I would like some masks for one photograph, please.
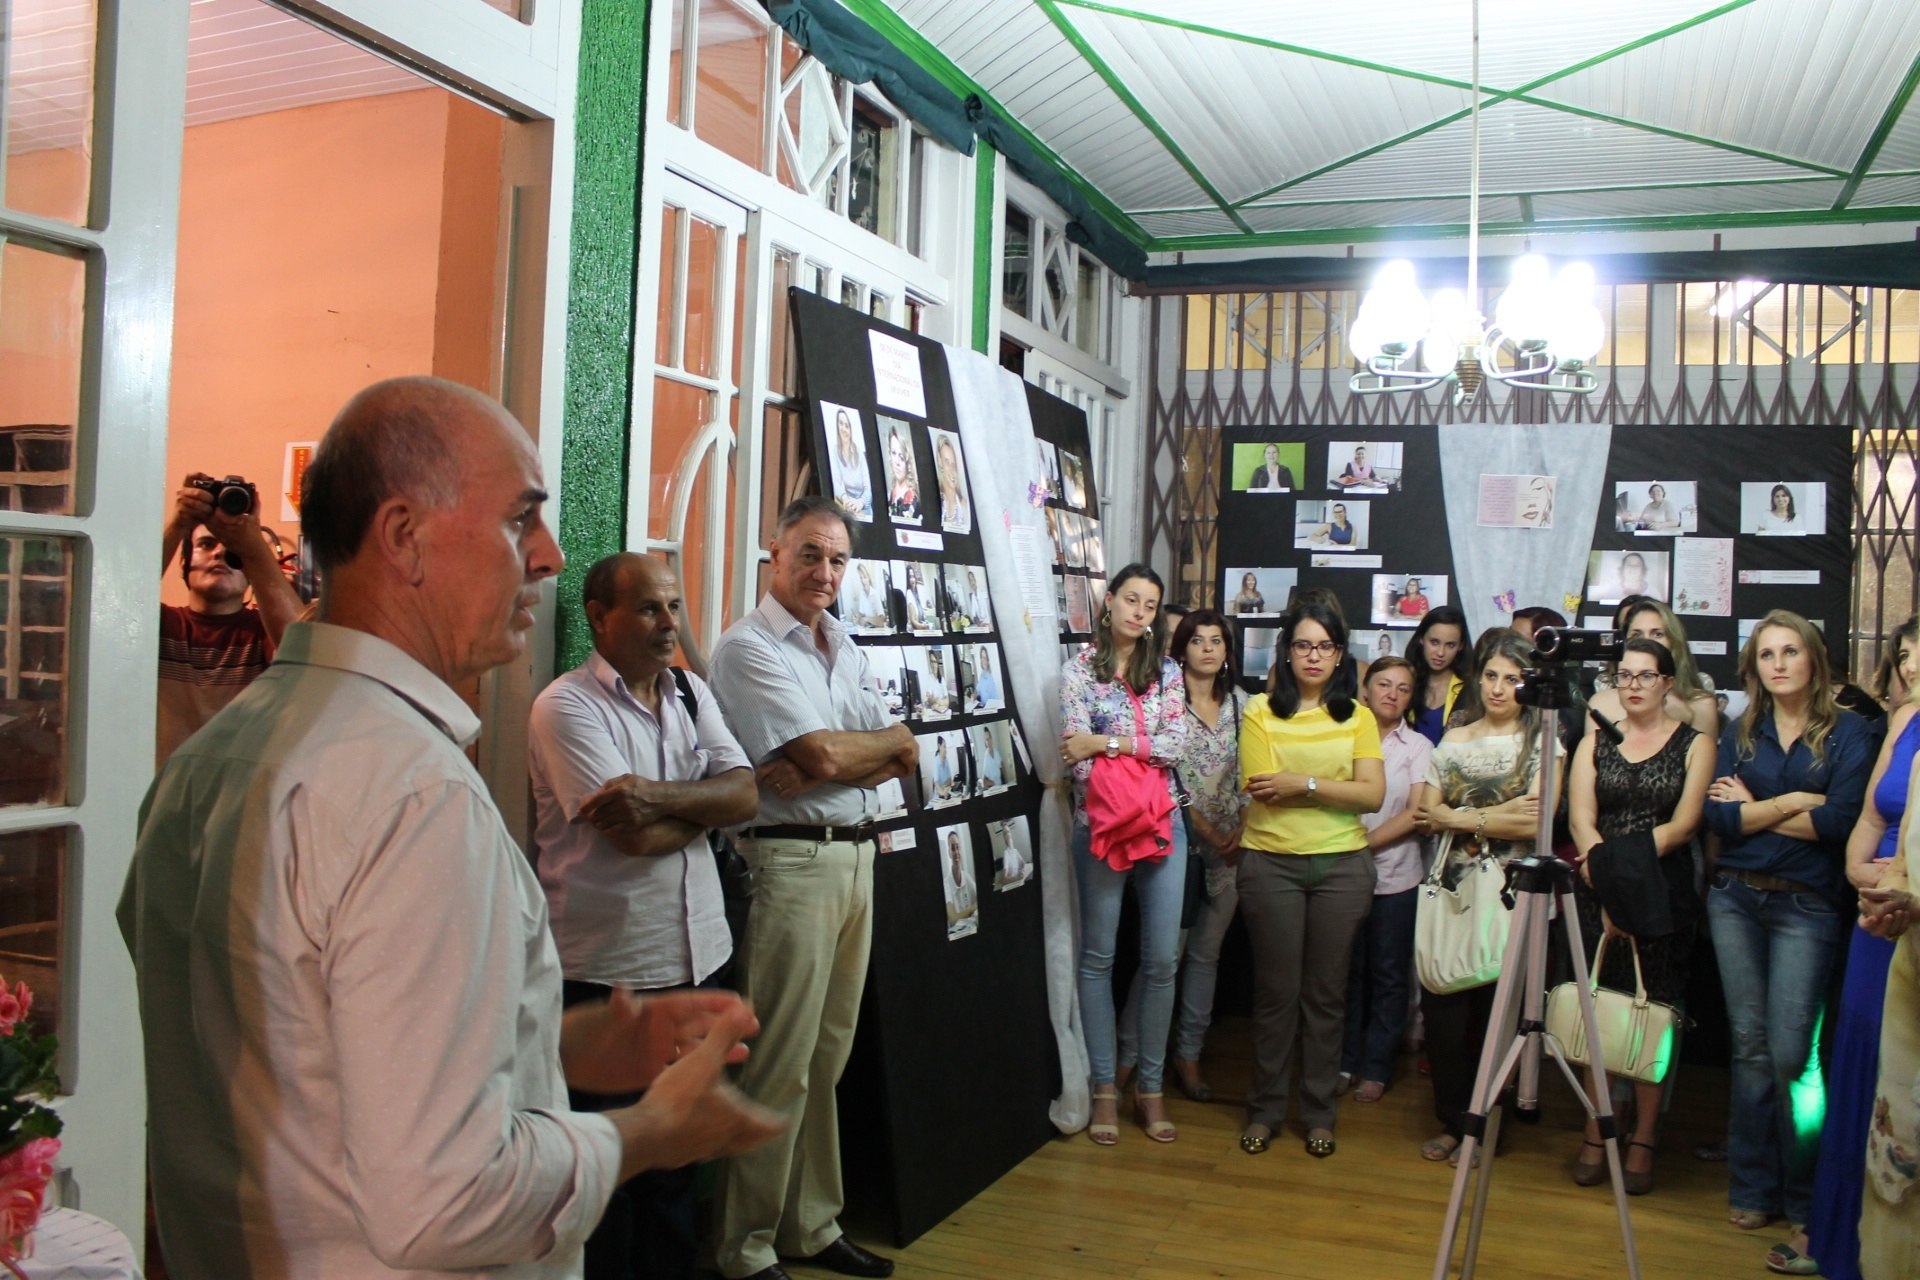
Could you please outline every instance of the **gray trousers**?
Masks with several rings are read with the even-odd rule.
[[[1238,881],[1239,904],[1251,940],[1254,968],[1252,1035],[1253,1068],[1247,1101],[1247,1124],[1262,1124],[1278,1133],[1284,1122],[1293,1079],[1296,1042],[1299,1049],[1301,1120],[1306,1128],[1332,1129],[1345,1018],[1346,988],[1354,936],[1371,910],[1376,873],[1371,852],[1361,851],[1314,855],[1276,854],[1246,849],[1241,858]]]

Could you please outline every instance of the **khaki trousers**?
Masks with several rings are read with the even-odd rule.
[[[836,1219],[844,1203],[834,1089],[848,1061],[868,965],[870,945],[874,841],[816,843],[781,839],[740,841],[740,851],[755,871],[755,893],[738,959],[742,994],[753,1003],[762,1026],[739,1078],[743,1093],[785,1117],[790,1127],[769,1143],[728,1163],[720,1192],[717,1262],[721,1275],[737,1280],[775,1264],[778,1256],[805,1257],[824,1249],[842,1234]]]

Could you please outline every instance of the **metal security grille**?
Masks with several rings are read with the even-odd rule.
[[[1913,615],[1916,607],[1915,462],[1920,430],[1920,291],[1730,281],[1673,285],[1614,285],[1600,300],[1609,338],[1596,363],[1601,388],[1588,398],[1485,387],[1458,407],[1444,388],[1418,395],[1355,396],[1346,385],[1354,366],[1343,339],[1361,301],[1357,291],[1233,292],[1154,296],[1150,304],[1145,540],[1154,564],[1170,569],[1180,598],[1198,604],[1217,575],[1217,491],[1223,426],[1253,424],[1386,426],[1461,421],[1519,422],[1608,421],[1623,425],[1704,424],[1831,424],[1854,434],[1854,574],[1849,638],[1853,673],[1862,683],[1876,667],[1887,632]],[[1491,291],[1479,303],[1491,312]]]

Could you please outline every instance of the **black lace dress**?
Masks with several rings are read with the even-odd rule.
[[[1605,840],[1649,830],[1670,820],[1685,789],[1688,751],[1698,731],[1683,722],[1655,755],[1637,763],[1627,761],[1617,746],[1600,734],[1595,743],[1596,827]],[[1638,939],[1641,966],[1651,999],[1677,1005],[1684,1001],[1699,912],[1694,876],[1694,860],[1688,848],[1676,849],[1660,859],[1676,929],[1667,936]],[[1581,928],[1590,965],[1604,932],[1598,899],[1582,879],[1576,893]],[[1622,938],[1609,947],[1601,985],[1624,991],[1634,990],[1633,950]]]

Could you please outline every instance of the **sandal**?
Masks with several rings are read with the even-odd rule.
[[[1307,1154],[1316,1158],[1326,1158],[1335,1153],[1336,1147],[1335,1139],[1331,1130],[1317,1128],[1309,1130],[1304,1143]]]
[[[1765,1264],[1770,1271],[1780,1274],[1793,1275],[1819,1275],[1819,1264],[1812,1258],[1795,1250],[1790,1244],[1782,1243],[1771,1247],[1765,1258]]]
[[[1150,1100],[1163,1103],[1164,1092],[1135,1092],[1136,1119],[1151,1140],[1162,1143],[1172,1143],[1178,1136],[1177,1126],[1165,1119],[1151,1120],[1147,1115],[1146,1103]]]
[[[1776,1219],[1776,1215],[1753,1209],[1730,1208],[1728,1216],[1729,1223],[1737,1229],[1749,1231],[1763,1228]]]
[[[1254,1123],[1246,1126],[1239,1140],[1239,1144],[1244,1153],[1256,1155],[1263,1153],[1268,1149],[1273,1133],[1272,1128],[1264,1124]]]
[[[1604,1156],[1605,1144],[1583,1139],[1582,1151],[1577,1153],[1571,1162],[1571,1180],[1577,1185],[1585,1187],[1596,1186],[1609,1179],[1609,1166]],[[1593,1148],[1603,1151],[1603,1158],[1597,1162],[1589,1162],[1581,1158],[1585,1148]]]
[[[1461,1140],[1450,1134],[1441,1134],[1424,1142],[1418,1150],[1423,1159],[1432,1162],[1448,1161],[1459,1147]]]
[[[1201,1075],[1198,1060],[1174,1058],[1174,1066],[1177,1086],[1186,1098],[1197,1103],[1208,1103],[1214,1100],[1214,1092]]]
[[[1090,1140],[1097,1145],[1106,1146],[1115,1146],[1119,1139],[1119,1129],[1117,1123],[1109,1122],[1105,1123],[1092,1121],[1091,1117],[1086,1129]],[[1102,1102],[1108,1102],[1114,1105],[1117,1119],[1118,1091],[1114,1086],[1109,1085],[1103,1089],[1096,1087],[1092,1094],[1092,1102],[1097,1105]]]

